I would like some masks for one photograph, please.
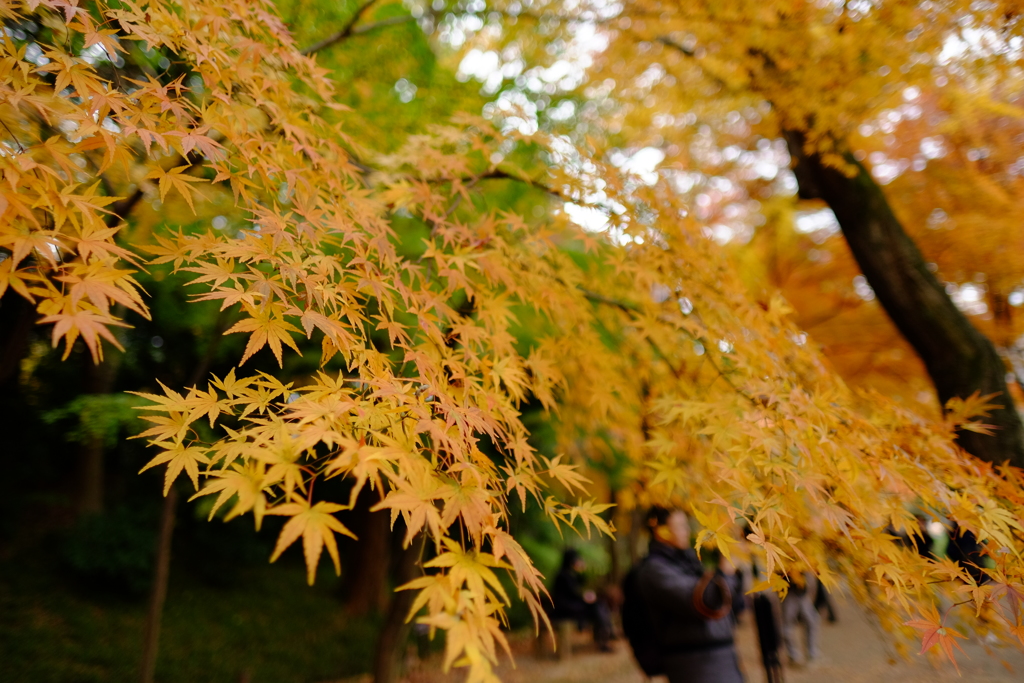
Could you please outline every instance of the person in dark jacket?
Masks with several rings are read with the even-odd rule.
[[[586,624],[592,625],[595,643],[601,651],[610,651],[609,641],[612,634],[612,627],[609,608],[606,602],[598,598],[594,591],[585,590],[584,572],[586,564],[575,549],[567,549],[564,553],[561,569],[556,576],[551,592],[552,606],[550,616],[553,621],[562,620],[569,620],[577,622],[581,630]]]
[[[647,518],[652,534],[649,555],[639,570],[638,585],[659,642],[662,665],[670,683],[744,683],[733,639],[735,616],[744,608],[742,586],[733,566],[726,561],[718,572],[706,571],[691,545],[689,521],[684,511],[653,508]]]
[[[915,514],[918,527],[918,533],[911,535],[910,541],[913,546],[921,557],[929,558],[933,558],[932,548],[934,541],[929,530],[929,524],[927,519],[921,514]]]
[[[948,558],[958,563],[979,585],[989,581],[989,576],[983,571],[985,556],[982,545],[978,542],[977,538],[971,531],[961,528],[957,522],[953,522],[949,537],[949,543],[947,549]]]

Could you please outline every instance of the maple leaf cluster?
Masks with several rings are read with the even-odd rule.
[[[489,159],[505,140],[486,120],[467,120],[382,161],[380,178],[369,179],[348,150],[341,110],[322,69],[298,51],[269,6],[258,2],[157,2],[78,5],[46,0],[5,6],[8,17],[54,28],[42,61],[7,36],[4,123],[17,143],[4,156],[3,286],[32,301],[68,350],[80,335],[97,361],[102,357],[101,339],[118,344],[113,329],[124,324],[124,309],[147,315],[142,295],[121,263],[166,265],[189,276],[197,301],[216,300],[239,315],[227,333],[248,335],[238,370],[185,390],[161,386],[162,393],[148,394],[143,437],[159,452],[143,469],[164,467],[166,493],[182,473],[229,518],[252,513],[258,527],[266,514],[287,517],[271,560],[301,539],[312,583],[324,548],[340,572],[336,535],[351,535],[341,517],[366,486],[378,493],[379,507],[404,520],[408,543],[421,534],[434,542],[434,557],[425,563],[415,610],[426,608],[425,621],[448,632],[448,662],[468,665],[473,678],[488,678],[509,597],[493,571],[506,571],[538,620],[544,620],[541,576],[508,530],[508,500],[537,501],[556,519],[610,533],[601,504],[563,501],[551,492],[583,493],[586,483],[573,464],[537,456],[516,408],[528,395],[552,398],[558,378],[542,347],[518,353],[512,305],[536,305],[549,314],[560,306],[578,307],[585,297],[559,273],[568,263],[555,247],[563,226],[536,229],[513,215],[490,214],[470,224],[455,212],[475,184],[498,177]],[[144,257],[116,242],[124,217],[137,202],[181,203],[196,214],[229,196],[242,230],[194,229],[158,232],[146,243]],[[296,384],[240,368],[265,347],[281,365],[301,334],[319,343],[321,373]],[[143,52],[169,55],[180,76],[133,79],[118,74],[117,54],[133,43]],[[429,236],[416,258],[399,255],[389,216],[400,208],[429,226]],[[319,500],[316,483],[339,476],[353,483],[348,501]],[[102,45],[110,78],[84,51]],[[497,462],[480,449],[484,437],[502,454]],[[50,125],[66,132],[41,139]],[[120,186],[130,192],[124,198],[107,194]]]
[[[271,559],[301,540],[311,583],[324,550],[340,572],[336,535],[350,535],[343,514],[367,487],[405,528],[407,544],[421,537],[431,548],[419,577],[402,588],[417,591],[411,616],[447,633],[445,665],[467,667],[469,680],[493,680],[509,596],[498,576],[506,572],[538,621],[544,621],[542,577],[509,529],[510,506],[536,504],[557,523],[611,534],[606,505],[593,501],[579,464],[604,450],[626,455],[630,506],[685,501],[703,527],[699,542],[736,554],[741,526],[766,569],[765,586],[784,591],[786,574],[808,570],[832,588],[841,579],[891,627],[968,585],[977,621],[1021,638],[1024,518],[1021,472],[980,463],[955,448],[953,430],[984,416],[985,398],[965,399],[944,422],[925,420],[879,395],[849,389],[795,325],[780,296],[757,302],[685,197],[666,183],[642,184],[562,137],[468,116],[415,137],[389,156],[358,159],[334,85],[313,58],[302,55],[268,3],[244,0],[93,3],[88,10],[68,0],[28,0],[4,5],[3,16],[54,28],[41,58],[5,34],[0,59],[4,149],[0,159],[0,288],[30,300],[67,350],[80,336],[97,360],[128,312],[148,314],[130,267],[166,264],[188,277],[197,301],[217,301],[236,318],[228,333],[248,335],[235,371],[194,385],[145,394],[146,438],[158,453],[144,468],[165,467],[165,493],[184,472],[200,496],[214,496],[212,514],[286,517]],[[996,562],[983,586],[957,565],[919,557],[892,533],[914,529],[913,505],[945,515],[976,535]],[[138,201],[158,201],[203,216],[209,205],[231,205],[232,230],[175,220],[136,251],[118,243],[124,217]],[[180,75],[121,76],[86,59],[80,47],[101,48],[113,65],[127,49],[164,53]],[[564,454],[545,458],[531,447],[518,408],[532,397],[554,413]],[[267,348],[279,366],[318,347],[320,372],[290,381],[245,367]],[[608,220],[600,234],[582,229],[563,211],[566,201],[588,205]],[[488,189],[512,185],[541,212],[492,207]],[[548,169],[533,175],[504,160],[516,148],[535,150]],[[336,477],[352,482],[349,500],[328,500],[317,483]],[[941,620],[909,623],[951,653]],[[819,127],[834,130],[840,103],[829,101]],[[803,92],[776,74],[773,87],[791,97]],[[640,5],[628,31],[646,36]],[[401,229],[423,235],[422,244],[410,250]],[[788,64],[783,46],[775,46],[780,69]]]

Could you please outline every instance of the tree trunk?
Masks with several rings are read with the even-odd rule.
[[[609,554],[609,574],[608,581],[611,585],[616,586],[620,583],[622,576],[619,547],[621,542],[619,535],[607,537],[607,550]],[[606,515],[607,521],[612,522],[614,518],[614,514],[618,507],[618,491],[614,488],[610,488],[609,498],[609,502],[612,506]]]
[[[983,460],[994,463],[1008,462],[1024,468],[1024,428],[1012,402],[1006,382],[1007,369],[990,340],[980,333],[950,299],[944,287],[927,267],[925,260],[894,214],[881,189],[863,166],[848,153],[845,160],[857,170],[853,178],[823,163],[819,155],[806,153],[802,134],[790,131],[785,133],[802,197],[823,199],[833,211],[854,257],[885,311],[925,364],[942,404],[955,397],[966,398],[975,392],[998,395],[992,402],[1003,404],[983,420],[996,427],[992,436],[966,431],[959,432],[958,441],[962,448]]]
[[[79,471],[78,512],[79,516],[98,514],[103,512],[105,495],[104,447],[103,438],[99,436],[85,435],[85,441],[79,446]]]
[[[177,490],[173,485],[164,499],[161,512],[159,536],[157,545],[154,578],[145,628],[143,655],[141,669],[141,683],[153,683],[158,653],[162,614],[168,588],[172,538],[177,499]]]
[[[360,616],[383,612],[388,606],[389,593],[387,568],[391,563],[392,533],[390,527],[389,511],[370,512],[375,496],[368,488],[364,488],[356,503],[352,529],[359,539],[353,546],[354,554],[349,563],[350,573],[345,582],[345,606],[351,616]]]
[[[631,567],[636,566],[642,556],[642,551],[640,547],[643,537],[643,530],[644,511],[639,508],[634,508],[630,514],[630,526],[627,538],[628,548],[628,555]]]
[[[405,621],[415,596],[414,591],[401,591],[392,594],[385,620],[376,644],[373,671],[373,683],[397,683],[401,674],[403,654],[410,630],[410,624]],[[395,585],[399,586],[416,578],[416,569],[420,551],[420,543],[414,543],[398,553],[395,570]]]
[[[0,300],[0,388],[5,388],[8,383],[16,384],[21,361],[25,356],[28,349],[32,330],[38,316],[32,304],[14,292],[9,290]]]
[[[79,449],[79,472],[78,513],[82,515],[102,513],[105,506],[104,434],[92,434],[86,427],[84,439]],[[95,364],[89,359],[85,359],[85,394],[90,395],[106,395],[112,391],[122,358],[121,353],[109,353],[101,363]]]

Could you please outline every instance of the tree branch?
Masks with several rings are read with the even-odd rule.
[[[495,169],[480,176],[480,179],[502,179],[511,180],[526,184],[553,196],[559,200],[566,201],[566,198],[560,193],[541,182],[525,176],[516,175],[499,169]]]
[[[676,50],[689,57],[695,57],[695,51],[680,44],[672,40],[666,36],[660,36],[655,39],[655,41],[665,46]]]
[[[111,213],[107,215],[105,222],[108,227],[114,227],[127,218],[127,217],[145,194],[142,183],[140,183],[132,194],[115,203],[111,208]],[[190,163],[188,159],[180,154],[177,154],[174,158],[169,167],[172,168],[186,163]],[[191,164],[191,169],[200,166],[200,164]]]
[[[682,333],[692,341],[701,344],[705,349],[705,360],[717,374],[717,378],[723,379],[729,386],[735,392],[752,403],[757,404],[756,400],[736,385],[732,380],[718,365],[711,356],[711,348],[707,340],[684,329],[678,328]],[[634,318],[643,313],[638,305],[621,300],[608,297],[584,288],[579,287],[585,298],[593,302],[617,308]],[[667,354],[649,336],[645,336],[647,341],[655,352],[665,363],[675,378],[682,379],[682,372],[671,363]],[[671,321],[659,316],[659,321],[672,325]]]
[[[356,25],[370,8],[377,0],[370,0],[359,9],[341,30],[322,40],[301,50],[300,54],[309,55],[313,54],[353,36],[368,33],[377,29],[415,21],[418,19],[410,14],[385,19],[360,26]]]
[[[461,181],[468,182],[472,186],[482,180],[511,180],[525,184],[550,195],[562,201],[569,201],[562,194],[539,181],[524,175],[519,175],[495,168],[479,175],[469,176],[446,176],[434,178],[415,178],[428,183],[441,183]]]
[[[641,312],[639,306],[619,299],[614,299],[600,294],[584,288],[579,288],[585,298],[595,303],[599,303],[614,307],[631,314],[637,314]]]
[[[375,4],[376,0],[370,0],[357,9],[340,31],[317,43],[302,50],[301,53],[305,55],[311,54],[343,40],[351,36],[356,27],[356,25],[363,17],[366,12]]]
[[[132,210],[144,196],[144,192],[141,183],[133,193],[114,204],[110,214],[108,214],[105,220],[106,227],[114,227],[128,216]]]
[[[11,137],[17,145],[20,153],[24,154],[27,151],[15,134],[6,123],[0,120],[0,122],[7,131],[11,136]]]

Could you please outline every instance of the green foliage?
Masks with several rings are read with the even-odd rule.
[[[77,397],[63,407],[44,413],[43,420],[48,424],[66,427],[65,438],[72,442],[83,442],[94,439],[101,439],[105,447],[114,447],[125,435],[133,435],[144,429],[145,423],[138,418],[136,407],[145,404],[143,400],[127,394],[109,394],[91,395],[85,394]]]
[[[317,62],[333,70],[332,78],[343,84],[338,93],[339,100],[353,109],[352,115],[346,117],[345,126],[355,147],[381,152],[392,152],[399,148],[410,134],[423,133],[430,126],[465,111],[480,111],[488,99],[479,94],[479,84],[456,80],[455,67],[459,56],[430,39],[402,2],[365,2],[360,0],[327,3],[304,0],[284,0],[277,7],[300,47],[311,46],[339,32],[358,16],[356,30],[344,40],[316,52]]]
[[[140,515],[138,510],[121,506],[108,513],[83,517],[68,534],[64,544],[64,558],[71,571],[84,581],[89,589],[136,597],[144,596],[152,581],[156,523],[153,515]]]

